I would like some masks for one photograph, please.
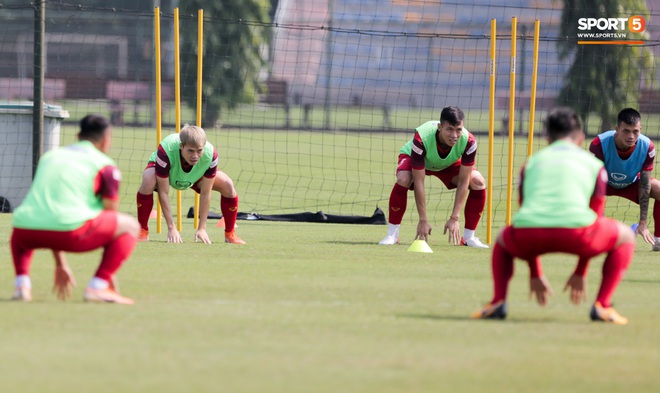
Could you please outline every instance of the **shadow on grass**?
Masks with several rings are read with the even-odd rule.
[[[572,324],[584,324],[585,322],[569,320],[559,320],[548,317],[536,318],[526,318],[514,317],[501,320],[497,319],[474,319],[467,315],[463,316],[451,315],[429,314],[397,314],[396,317],[404,318],[421,319],[444,321],[473,321],[476,323],[533,323],[531,324],[540,323],[549,323]]]
[[[660,280],[642,279],[626,279],[623,281],[627,282],[636,283],[655,284],[660,284]]]
[[[370,245],[379,246],[378,242],[376,241],[346,241],[337,240],[333,241],[325,241],[323,242],[329,244],[344,245]]]

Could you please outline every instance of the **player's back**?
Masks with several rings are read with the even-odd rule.
[[[593,194],[597,178],[603,165],[601,161],[572,143],[564,141],[557,141],[530,158],[525,167],[523,181],[523,204],[513,220],[513,226],[518,227],[551,227],[574,228],[588,226],[596,220],[596,213],[588,207]]]
[[[54,230],[66,231],[78,228],[83,222],[95,217],[103,209],[100,199],[95,195],[94,182],[101,168],[110,165],[115,166],[114,162],[107,156],[94,147],[90,142],[85,141],[47,152],[41,159],[31,187],[24,201],[14,212],[13,223],[14,227],[29,229]]]

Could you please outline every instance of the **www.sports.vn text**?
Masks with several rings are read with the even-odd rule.
[[[579,33],[577,34],[578,38],[626,38],[626,34],[624,33]]]

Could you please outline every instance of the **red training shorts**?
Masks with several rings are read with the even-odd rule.
[[[450,166],[440,171],[434,171],[426,170],[425,172],[426,176],[433,176],[441,180],[447,189],[451,190],[456,188],[457,186],[452,183],[452,179],[458,176],[461,165],[459,160]],[[396,172],[403,171],[407,171],[412,172],[412,168],[411,157],[406,154],[400,154],[398,158],[398,164]],[[410,189],[414,189],[414,182]],[[477,168],[473,166],[473,171]]]
[[[11,247],[15,261],[23,251],[42,248],[70,252],[87,252],[104,246],[113,240],[117,226],[117,211],[104,210],[97,217],[86,222],[79,228],[71,231],[57,231],[14,228],[11,237]]]
[[[505,250],[513,256],[524,260],[530,261],[543,254],[550,253],[566,253],[588,258],[613,250],[618,238],[619,230],[616,221],[608,218],[600,217],[591,226],[579,228],[516,228],[512,226],[505,227],[500,236]]]

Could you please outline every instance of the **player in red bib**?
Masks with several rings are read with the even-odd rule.
[[[608,175],[608,181],[606,195],[625,198],[639,205],[640,209],[639,220],[635,232],[641,235],[646,242],[653,244],[652,251],[660,251],[660,181],[651,177],[656,152],[652,141],[641,133],[642,127],[640,113],[632,108],[625,108],[618,115],[616,128],[598,135],[591,143],[589,149],[596,157],[603,161]],[[654,199],[653,216],[655,227],[653,236],[648,230],[648,210],[650,197]]]
[[[584,142],[584,135],[579,118],[571,108],[559,108],[550,112],[545,122],[547,135],[550,145],[530,158],[521,171],[520,188],[521,207],[514,217],[511,225],[504,228],[499,235],[492,253],[492,272],[494,283],[494,295],[489,304],[471,316],[475,318],[502,319],[507,315],[507,296],[508,286],[514,271],[514,258],[524,259],[530,267],[530,290],[542,307],[546,304],[553,291],[543,274],[540,259],[541,255],[555,252],[577,255],[579,259],[576,269],[568,280],[565,289],[570,289],[570,298],[573,303],[579,304],[586,299],[586,276],[589,259],[603,253],[607,253],[602,270],[602,281],[590,314],[591,320],[627,324],[627,319],[618,314],[611,306],[611,299],[616,289],[632,259],[635,247],[634,235],[629,227],[617,221],[603,217],[607,176],[603,163],[579,147]]]
[[[13,230],[10,242],[16,275],[13,300],[30,301],[32,284],[29,275],[34,250],[40,248],[51,249],[55,256],[56,264],[54,289],[62,301],[71,296],[71,288],[75,286],[75,281],[63,252],[85,252],[100,248],[104,249],[100,265],[85,291],[84,296],[85,301],[133,304],[133,300],[122,296],[117,291],[115,274],[122,264],[130,255],[136,244],[139,226],[133,217],[116,211],[119,203],[118,192],[121,175],[115,163],[106,155],[110,148],[112,135],[109,123],[105,118],[91,114],[81,120],[77,143],[48,152],[41,158],[31,187],[24,201],[13,213]]]

